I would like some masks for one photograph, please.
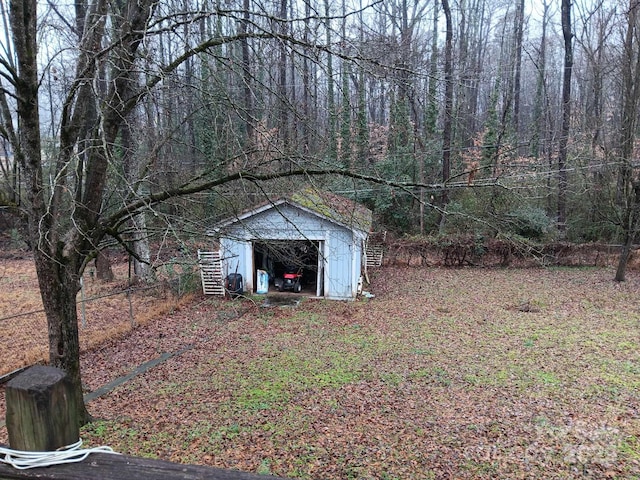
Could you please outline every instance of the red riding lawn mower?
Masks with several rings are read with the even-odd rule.
[[[294,266],[288,266],[285,268],[285,272],[282,279],[276,279],[276,285],[277,289],[281,292],[284,290],[291,290],[296,293],[300,292],[302,288],[301,284],[302,274],[302,268],[297,268]]]

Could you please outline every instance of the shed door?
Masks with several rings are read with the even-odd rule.
[[[317,285],[316,296],[320,297],[324,297],[324,285],[325,263],[325,258],[324,251],[325,241],[318,241],[318,256],[317,279]]]

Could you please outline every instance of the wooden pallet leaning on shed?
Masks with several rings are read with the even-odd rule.
[[[206,295],[225,295],[224,282],[222,267],[222,260],[220,251],[210,252],[198,250],[198,257],[201,275],[203,293]]]
[[[366,252],[366,263],[367,267],[381,267],[383,259],[384,246],[379,244],[373,245],[367,245]]]
[[[366,245],[365,256],[366,254],[366,267],[381,267],[383,262],[384,246],[386,241],[387,231],[375,232],[370,234]]]

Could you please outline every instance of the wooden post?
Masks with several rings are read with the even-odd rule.
[[[79,426],[75,398],[72,392],[72,385],[65,372],[57,368],[45,366],[33,366],[6,384],[6,423],[10,447],[15,450],[36,451],[51,451],[77,442],[79,438]]]

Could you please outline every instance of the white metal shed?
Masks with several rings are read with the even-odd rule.
[[[371,226],[372,215],[370,210],[346,198],[330,193],[306,190],[292,196],[258,206],[217,225],[214,230],[221,246],[222,264],[225,277],[230,274],[241,274],[244,281],[244,291],[250,293],[256,292],[257,270],[264,270],[268,272],[272,281],[284,272],[287,264],[295,264],[302,273],[303,291],[306,295],[335,299],[351,300],[356,297],[364,263],[365,245]]]

